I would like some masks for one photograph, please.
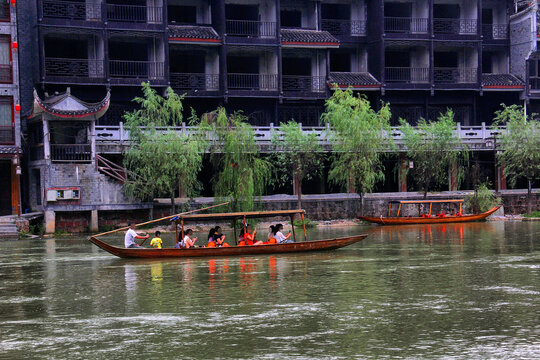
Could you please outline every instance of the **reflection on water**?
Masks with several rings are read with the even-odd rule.
[[[348,234],[369,233],[369,237],[362,242],[340,250],[316,253],[200,259],[133,260],[119,259],[99,250],[81,238],[70,238],[0,242],[0,358],[46,357],[63,358],[293,358],[456,358],[540,358],[540,223],[487,222],[483,223],[388,227],[370,226],[310,231],[309,238],[335,237]]]

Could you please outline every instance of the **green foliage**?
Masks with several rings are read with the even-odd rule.
[[[475,214],[484,212],[489,210],[500,203],[501,199],[494,194],[493,191],[489,189],[487,184],[483,183],[478,186],[473,195],[466,198],[465,205],[471,212]]]
[[[521,106],[515,105],[508,106],[501,104],[503,108],[495,113],[494,123],[497,125],[506,125],[506,131],[503,131],[501,137],[497,139],[500,151],[498,158],[499,164],[505,167],[503,171],[510,185],[514,187],[518,178],[523,177],[527,179],[528,183],[528,188],[529,208],[531,205],[531,188],[533,180],[540,178],[540,122],[532,117],[527,118]]]
[[[298,185],[298,208],[301,208],[302,183],[304,179],[310,179],[314,176],[320,173],[321,163],[321,154],[317,134],[312,133],[303,132],[299,124],[293,120],[280,126],[281,135],[277,132],[273,132],[272,137],[272,141],[276,166],[278,170],[277,175],[275,179],[283,184],[295,179]]]
[[[168,196],[173,202],[175,191],[181,188],[188,196],[192,197],[201,186],[196,177],[202,166],[203,155],[208,144],[206,134],[200,126],[188,134],[179,134],[171,127],[179,125],[182,121],[182,98],[168,87],[166,97],[159,96],[146,82],[142,86],[144,97],[133,100],[141,105],[140,109],[124,115],[133,145],[124,153],[124,164],[128,171],[128,180],[124,185],[126,195],[149,201],[158,196]],[[194,126],[199,125],[196,117],[192,116],[189,123]]]
[[[412,160],[414,164],[412,171],[416,179],[424,193],[425,198],[428,191],[434,186],[446,183],[448,180],[448,171],[453,164],[457,165],[461,162],[467,161],[468,157],[468,151],[455,132],[456,125],[454,121],[454,115],[452,110],[449,108],[445,114],[440,114],[437,120],[429,122],[424,119],[420,119],[417,127],[413,127],[404,120],[400,118],[400,129],[403,134],[403,139],[407,149],[407,157]],[[458,181],[462,178],[462,174],[458,174]]]
[[[31,224],[29,227],[29,233],[32,234],[42,236],[45,232],[45,226],[43,222],[40,222],[36,224]]]
[[[389,105],[384,103],[378,112],[372,109],[367,98],[361,95],[354,96],[351,90],[343,90],[336,88],[333,94],[326,102],[326,110],[322,117],[323,121],[332,127],[330,137],[335,153],[335,159],[329,174],[329,180],[339,185],[351,186],[361,195],[372,191],[376,183],[384,180],[383,166],[381,159],[383,150],[393,148],[394,145],[390,137],[386,136],[390,131],[390,119],[391,115]]]
[[[528,218],[540,218],[540,211],[532,211],[532,212],[525,214],[521,215]]]
[[[317,223],[305,217],[305,227],[308,228],[313,228],[317,226]],[[298,227],[303,228],[302,220],[300,219],[295,219],[293,223],[295,227]]]
[[[228,116],[224,108],[218,108],[216,120],[211,126],[214,136],[214,143],[212,147],[212,156],[218,164],[219,171],[213,179],[215,196],[221,201],[230,201],[229,210],[234,211],[248,211],[254,209],[254,197],[262,195],[270,179],[271,173],[270,163],[260,158],[254,132],[246,117],[240,113],[235,113]]]

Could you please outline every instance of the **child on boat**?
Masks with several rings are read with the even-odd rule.
[[[156,231],[155,233],[155,237],[151,240],[150,245],[155,248],[160,249],[162,248],[162,240],[160,237],[161,233],[160,231]]]
[[[289,239],[290,235],[291,237],[291,232],[289,231],[290,232],[286,235],[282,234],[283,226],[282,224],[277,224],[275,227],[276,231],[275,236],[276,241],[280,244],[287,243],[293,243],[294,241]]]

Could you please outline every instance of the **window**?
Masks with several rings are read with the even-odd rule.
[[[8,0],[1,0],[0,3],[0,22],[10,22],[10,4]]]
[[[0,83],[12,83],[11,47],[10,40],[11,42],[10,36],[0,36]]]
[[[14,120],[13,113],[12,98],[8,97],[0,97],[0,144],[14,144],[14,133],[13,124]]]
[[[182,24],[197,24],[196,15],[196,6],[188,6],[168,5],[168,18],[169,22],[173,22]]]
[[[301,12],[296,10],[283,10],[282,9],[280,18],[281,22],[281,27],[286,28],[301,28]]]

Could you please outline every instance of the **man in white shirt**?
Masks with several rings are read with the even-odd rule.
[[[124,243],[126,248],[137,248],[141,247],[135,242],[135,239],[146,239],[150,236],[147,233],[145,236],[137,234],[134,229],[135,229],[135,225],[132,222],[128,223],[129,228],[125,235]]]

